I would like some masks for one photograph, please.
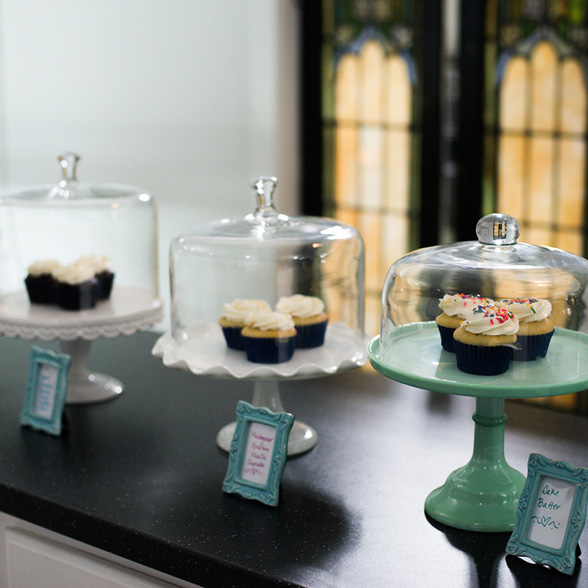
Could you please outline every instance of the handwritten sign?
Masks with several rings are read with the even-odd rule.
[[[59,354],[49,350],[44,350],[36,346],[32,346],[30,356],[30,363],[24,407],[20,417],[21,424],[55,435],[61,435],[63,410],[67,391],[67,376],[71,360],[70,356],[65,354]]]
[[[276,433],[275,427],[256,422],[251,422],[248,429],[242,468],[240,477],[244,480],[265,486],[267,481],[272,462]]]
[[[588,498],[588,468],[577,468],[563,461],[554,461],[538,454],[530,454],[527,480],[520,497],[514,531],[505,548],[508,554],[529,557],[538,563],[549,565],[566,574],[572,574],[575,566],[575,550],[585,522]]]
[[[540,490],[536,498],[534,509],[530,519],[528,534],[529,539],[537,543],[551,548],[558,551],[563,544],[576,489],[574,485],[568,482],[549,477],[543,477],[540,484]]]
[[[276,413],[264,407],[256,407],[244,401],[240,401],[237,406],[237,422],[229,454],[229,464],[222,490],[228,493],[236,493],[246,498],[258,500],[271,506],[277,506],[278,502],[280,481],[286,461],[289,434],[294,421],[293,415],[286,413]]]

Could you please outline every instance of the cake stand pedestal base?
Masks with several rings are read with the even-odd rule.
[[[504,455],[504,424],[506,420],[503,398],[476,398],[476,410],[473,416],[475,427],[473,456],[468,464],[450,474],[443,486],[430,493],[425,502],[425,511],[432,518],[444,524],[460,529],[485,532],[511,532],[514,526],[519,498],[525,482],[525,476],[507,464]]]
[[[257,380],[255,384],[252,404],[257,407],[265,407],[277,413],[286,412],[282,404],[279,392],[278,382],[274,380]],[[295,420],[290,432],[288,444],[287,455],[292,456],[307,452],[315,446],[318,440],[318,436],[316,432],[313,428],[306,424]],[[229,452],[236,425],[235,421],[224,426],[217,435],[216,440],[217,445],[226,452]]]
[[[87,363],[92,341],[79,338],[71,341],[60,341],[61,351],[71,356],[71,362],[68,377],[66,405],[98,403],[113,399],[119,396],[123,390],[123,384],[111,376],[89,372],[87,368]]]

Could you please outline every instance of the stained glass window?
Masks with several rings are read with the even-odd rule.
[[[415,148],[419,139],[419,130],[415,115],[415,81],[418,74],[413,56],[415,10],[412,2],[388,0],[332,0],[323,2],[323,95],[322,118],[325,141],[325,168],[324,213],[358,227],[364,239],[366,250],[366,331],[374,334],[379,331],[381,290],[387,270],[394,261],[418,244],[418,221],[419,204],[415,196]]]

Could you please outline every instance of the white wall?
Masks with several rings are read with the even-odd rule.
[[[139,186],[155,196],[159,210],[161,292],[167,292],[167,251],[171,236],[196,221],[245,215],[253,210],[255,200],[247,182],[260,174],[276,174],[281,182],[276,197],[279,210],[291,214],[298,211],[297,104],[297,4],[290,0],[0,0],[0,186],[4,189],[57,182],[61,177],[56,155],[71,150],[83,156],[77,172],[81,181],[96,183],[124,183]]]

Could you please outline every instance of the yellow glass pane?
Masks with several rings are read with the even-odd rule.
[[[345,122],[357,122],[359,115],[359,94],[358,90],[359,82],[359,72],[358,59],[354,54],[349,54],[342,57],[339,62],[336,74],[335,87],[335,117],[338,123]]]
[[[583,244],[584,240],[582,234],[576,231],[565,230],[561,230],[556,233],[554,246],[558,248],[577,255],[583,255]]]
[[[372,123],[377,124],[381,122],[383,118],[383,113],[384,101],[383,97],[384,81],[385,57],[384,50],[381,44],[376,41],[369,41],[364,44],[359,57],[361,77],[360,96],[360,120],[365,123]]]
[[[578,133],[584,133],[586,129],[587,99],[584,78],[580,65],[576,60],[571,59],[567,59],[563,62],[562,69],[561,114],[561,128],[563,132]]]
[[[548,227],[529,227],[525,230],[524,237],[521,231],[521,239],[519,240],[536,245],[554,246],[554,243],[552,241],[552,234]]]
[[[367,335],[371,337],[377,335],[380,330],[381,297],[373,294],[365,297],[365,308],[366,312],[365,323],[365,331]]]
[[[380,215],[376,213],[362,212],[359,216],[359,230],[364,240],[366,259],[366,279],[365,284],[367,290],[375,290],[382,287],[381,272],[381,262],[380,247],[382,231],[382,220]]]
[[[527,219],[531,221],[540,222],[550,222],[552,219],[552,201],[554,177],[554,141],[551,137],[536,136],[529,139],[530,149],[529,175],[528,182],[529,186],[530,204],[527,208],[528,210]]]
[[[517,131],[521,132],[525,129],[527,118],[527,112],[528,94],[527,90],[529,79],[529,64],[523,57],[513,57],[508,63],[506,67],[503,80],[500,91],[500,117],[499,124],[501,129],[509,131]]]
[[[359,214],[357,210],[353,209],[348,209],[343,207],[339,207],[336,212],[335,217],[342,222],[350,225],[356,228],[360,227],[359,226]]]
[[[409,208],[410,162],[410,136],[408,131],[390,131],[387,133],[386,172],[386,184],[384,200],[384,205],[387,210],[401,211],[407,213]]]
[[[359,197],[360,205],[366,209],[377,210],[381,207],[383,190],[384,159],[383,155],[384,149],[384,130],[379,127],[362,127],[359,132],[359,188],[360,192]]]
[[[497,208],[499,212],[513,216],[521,222],[523,219],[525,183],[524,179],[525,161],[525,151],[526,139],[521,136],[507,136],[500,136],[499,142],[498,163],[498,189]]]
[[[382,286],[389,267],[403,255],[407,253],[408,242],[408,223],[406,217],[392,214],[385,214],[383,217],[383,231],[381,243],[382,250],[381,259],[382,266],[381,270],[382,276]]]
[[[405,60],[396,54],[387,59],[387,75],[386,86],[388,95],[385,106],[385,121],[392,125],[398,125],[408,127],[411,120],[411,96],[412,92],[407,65]]]
[[[532,130],[552,131],[556,129],[555,109],[557,57],[555,50],[550,43],[544,41],[537,44],[531,55],[531,126]]]
[[[584,207],[586,146],[584,140],[561,138],[560,143],[560,151],[558,177],[559,181],[557,219],[558,223],[574,227],[579,227],[583,226]]]
[[[359,150],[358,129],[354,126],[349,127],[341,126],[335,130],[335,149],[334,191],[335,201],[337,205],[357,206],[358,201],[358,148]]]

